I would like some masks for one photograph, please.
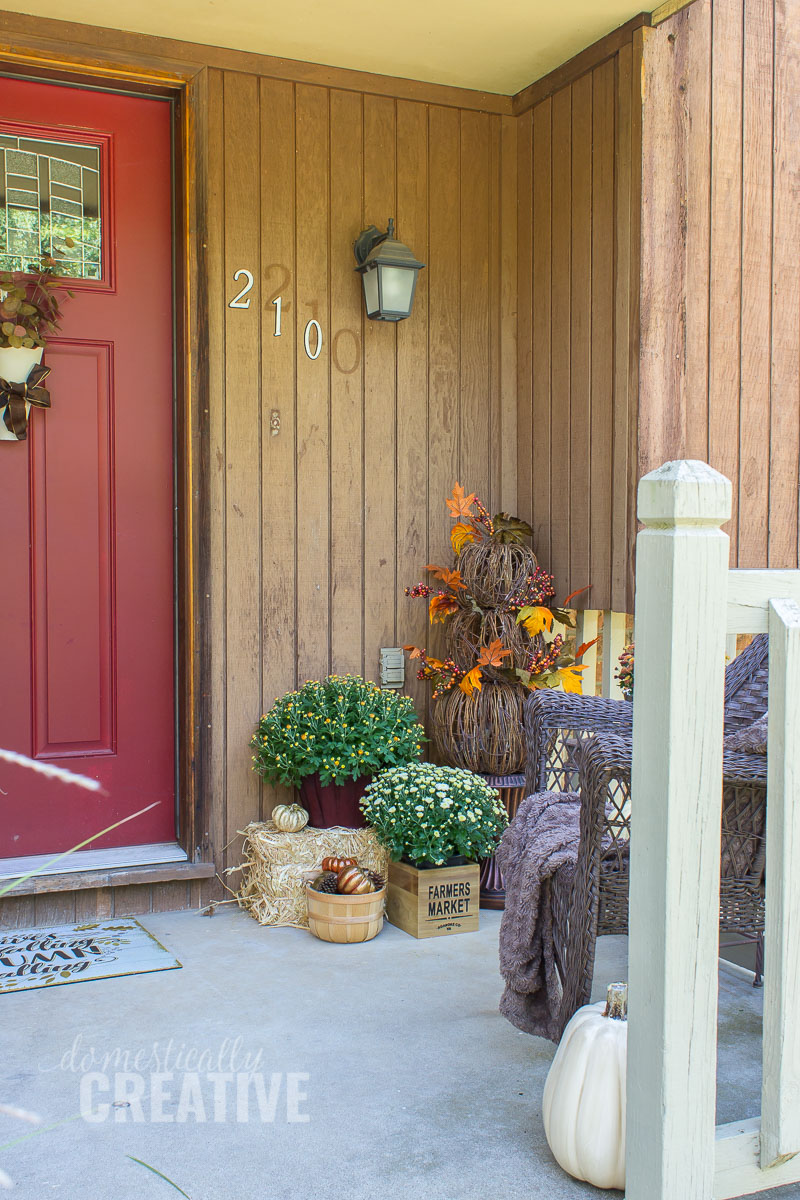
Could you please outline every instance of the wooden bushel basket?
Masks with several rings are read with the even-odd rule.
[[[360,943],[374,938],[381,930],[383,926],[386,889],[361,895],[344,895],[321,893],[306,885],[309,931],[322,940],[338,943]]]

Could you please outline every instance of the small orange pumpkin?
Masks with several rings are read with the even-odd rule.
[[[329,856],[322,859],[322,870],[333,872],[337,874],[345,868],[357,866],[357,859],[349,857],[343,857]]]
[[[357,866],[353,865],[344,868],[338,873],[337,888],[340,894],[360,895],[376,891],[375,886],[368,873]]]

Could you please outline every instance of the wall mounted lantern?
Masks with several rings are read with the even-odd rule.
[[[417,260],[408,247],[394,238],[394,221],[389,219],[387,232],[382,233],[373,225],[364,230],[354,243],[354,252],[358,265],[355,269],[362,277],[366,312],[369,319],[394,322],[407,318],[412,309],[418,274],[425,265]]]

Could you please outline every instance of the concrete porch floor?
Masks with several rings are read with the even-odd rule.
[[[496,1012],[502,985],[496,964],[500,913],[482,911],[480,932],[418,942],[389,924],[371,944],[331,946],[300,930],[264,928],[231,905],[210,918],[187,912],[144,916],[140,922],[183,962],[183,969],[76,984],[0,996],[3,1054],[1,1099],[39,1113],[48,1129],[28,1137],[31,1127],[0,1116],[0,1164],[16,1182],[15,1195],[33,1200],[169,1200],[180,1193],[131,1158],[141,1159],[179,1184],[191,1200],[298,1200],[329,1196],[337,1200],[517,1200],[620,1196],[575,1182],[557,1168],[545,1143],[540,1112],[541,1091],[555,1047],[517,1031]],[[759,1109],[761,994],[746,982],[720,975],[719,1121],[753,1116]],[[107,1120],[89,1124],[79,1116],[82,1067],[112,1076],[126,1067],[145,1081],[142,1122],[133,1121],[134,1108],[111,1109]],[[212,1071],[237,1072],[261,1050],[257,1070],[278,1098],[273,1121],[262,1123],[254,1089],[247,1092],[246,1120],[237,1120],[234,1079],[214,1122]],[[599,940],[596,991],[625,974],[626,938]],[[175,1122],[181,1091],[193,1092],[182,1067],[197,1070],[206,1122],[196,1121],[187,1098],[182,1121]],[[164,1082],[163,1120],[152,1120],[152,1070],[173,1067],[173,1078]],[[202,1063],[175,1062],[181,1047],[207,1055]],[[800,1197],[800,1186],[760,1193],[765,1197]],[[101,1059],[117,1050],[130,1055],[109,1066]],[[92,1102],[114,1099],[94,1090]],[[230,1041],[241,1038],[232,1061]],[[172,1038],[171,1061],[162,1060]]]

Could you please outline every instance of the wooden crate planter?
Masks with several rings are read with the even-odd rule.
[[[390,862],[386,906],[386,916],[390,922],[417,938],[437,937],[449,934],[478,931],[479,922],[479,868],[477,864],[420,870],[403,862]]]

